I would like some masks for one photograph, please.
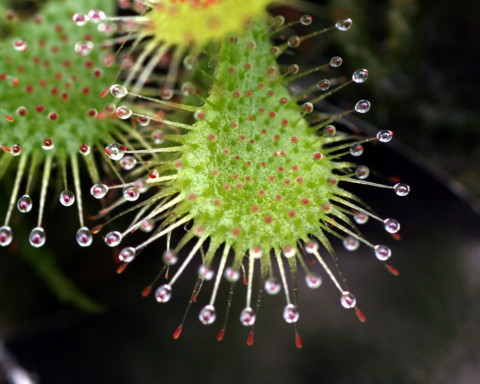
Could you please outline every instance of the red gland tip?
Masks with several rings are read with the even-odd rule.
[[[218,332],[217,336],[217,340],[220,341],[222,341],[224,337],[225,333],[225,329],[223,328]]]
[[[392,275],[397,276],[400,274],[399,270],[388,264],[384,264],[387,269]]]
[[[297,348],[300,349],[304,346],[303,345],[301,337],[299,333],[297,332],[296,331],[295,338],[295,343]]]
[[[401,235],[398,233],[394,233],[390,235],[393,236],[391,237],[398,241],[399,240],[401,240]]]
[[[107,88],[100,93],[100,97],[103,98],[109,93],[109,88]]]
[[[10,122],[13,122],[14,120],[14,118],[12,116],[8,115],[4,115],[5,119]]]
[[[128,265],[129,264],[125,263],[121,265],[117,268],[116,272],[117,274],[121,274],[126,268]]]
[[[247,346],[252,346],[254,342],[254,333],[252,329],[249,334],[247,338]]]
[[[95,226],[95,227],[91,229],[92,234],[97,234],[103,227],[103,225],[99,225]]]
[[[146,297],[151,293],[152,287],[150,284],[149,286],[145,287],[143,291],[142,292],[142,297]]]
[[[362,311],[357,307],[355,307],[355,312],[359,321],[363,323],[366,321],[366,318]]]
[[[1,146],[2,149],[6,152],[11,153],[11,149],[9,147],[5,146]]]
[[[175,340],[179,338],[182,332],[183,326],[181,325],[179,325],[175,331],[174,330],[173,337]]]

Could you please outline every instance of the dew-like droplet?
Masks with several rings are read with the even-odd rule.
[[[65,190],[61,192],[59,196],[59,200],[62,205],[68,207],[74,204],[75,200],[75,196],[73,192],[68,190]]]
[[[10,227],[8,226],[4,226],[0,227],[0,246],[4,246],[3,247],[10,245],[13,239],[13,233]]]
[[[112,160],[116,161],[121,160],[124,156],[126,151],[125,147],[118,143],[114,143],[109,145],[105,148],[105,154]]]
[[[300,316],[296,305],[292,304],[287,304],[289,305],[286,305],[283,311],[283,317],[286,322],[290,324],[295,323],[299,320],[299,316]]]
[[[285,22],[285,17],[281,15],[278,15],[274,17],[273,24],[275,27],[279,27],[283,25]]]
[[[398,196],[407,196],[410,192],[410,186],[406,184],[402,183],[396,183],[393,188],[395,192]]]
[[[140,228],[140,230],[146,233],[148,233],[152,231],[154,227],[154,221],[149,219],[146,219],[142,221]]]
[[[41,227],[34,227],[30,233],[29,238],[30,245],[37,248],[40,247],[44,245],[46,241],[46,237],[44,229]]]
[[[54,144],[53,140],[49,139],[45,139],[42,144],[42,149],[47,150],[52,150],[54,148]]]
[[[224,276],[227,281],[234,283],[232,282],[234,282],[238,281],[240,277],[240,272],[236,269],[232,267],[228,267],[225,269]]]
[[[116,113],[119,118],[123,120],[125,120],[131,117],[132,116],[132,112],[130,108],[126,106],[121,106],[116,109]]]
[[[319,247],[319,245],[317,241],[315,240],[310,240],[305,246],[305,251],[309,254],[313,254],[317,252]]]
[[[81,56],[86,56],[90,54],[94,47],[94,44],[90,41],[85,41],[83,42],[78,42],[75,44],[74,49],[77,54]]]
[[[139,193],[143,193],[147,191],[148,189],[147,181],[144,178],[140,178],[136,180],[135,181],[134,183]]]
[[[110,93],[116,98],[121,98],[125,97],[128,93],[128,89],[123,86],[118,84],[115,84],[110,87]]]
[[[294,48],[299,47],[301,40],[299,36],[295,35],[291,36],[290,36],[287,42],[288,46]]]
[[[121,168],[127,171],[131,170],[136,166],[137,162],[136,158],[132,156],[125,156],[120,160],[120,164]]]
[[[305,102],[302,107],[304,115],[305,114],[309,114],[313,112],[314,110],[314,105],[312,103],[308,102]]]
[[[124,198],[128,201],[135,201],[139,199],[140,193],[136,186],[128,186],[123,189],[123,194]]]
[[[259,247],[255,247],[249,250],[250,255],[255,259],[260,259],[262,255],[262,249]]]
[[[362,180],[368,178],[370,171],[368,167],[361,165],[355,169],[355,175],[357,178]]]
[[[164,141],[164,132],[161,130],[156,130],[152,132],[151,136],[154,144],[158,145],[163,143]]]
[[[206,306],[202,308],[199,314],[199,319],[203,324],[207,325],[211,324],[215,321],[216,317],[216,313],[215,309],[213,305],[206,305]]]
[[[358,249],[359,245],[359,240],[351,236],[346,236],[343,240],[343,245],[347,251],[354,251]]]
[[[336,128],[335,126],[330,124],[330,125],[325,126],[323,130],[323,134],[326,136],[335,136],[336,134]]]
[[[283,249],[283,254],[285,258],[290,258],[295,256],[296,252],[296,248],[292,246],[285,246]]]
[[[197,65],[197,61],[196,57],[191,55],[187,55],[183,60],[183,64],[187,70],[191,70]]]
[[[209,281],[210,280],[214,277],[214,271],[206,265],[202,264],[199,268],[198,271],[198,275],[200,279]]]
[[[330,59],[330,66],[334,68],[340,67],[342,65],[343,61],[343,59],[339,56],[335,56]]]
[[[330,87],[330,81],[327,79],[322,79],[324,80],[320,80],[317,84],[317,88],[322,91],[327,91]]]
[[[342,31],[346,31],[350,28],[352,24],[352,20],[349,18],[345,18],[347,19],[339,20],[335,23],[335,27],[339,30]]]
[[[122,238],[122,234],[118,231],[112,231],[108,233],[107,233],[104,240],[107,246],[111,247],[115,247],[119,245],[121,242]]]
[[[191,82],[184,82],[181,86],[181,92],[183,96],[188,96],[194,94],[196,91],[196,86]]]
[[[173,96],[173,90],[171,89],[162,89],[160,93],[160,97],[164,100],[170,100]]]
[[[108,187],[104,184],[96,184],[91,187],[90,192],[93,197],[97,199],[101,199],[102,198],[106,195],[108,191]]]
[[[364,114],[365,113],[366,113],[370,110],[371,104],[368,100],[366,100],[362,99],[357,102],[354,109],[355,109],[356,112]]]
[[[299,20],[301,24],[307,26],[311,24],[313,20],[312,16],[310,15],[302,15]]]
[[[394,134],[392,131],[388,130],[382,130],[378,132],[376,136],[377,140],[378,140],[385,143],[391,141],[391,138],[392,140]]]
[[[281,289],[281,285],[279,281],[276,279],[272,277],[269,278],[265,280],[264,288],[266,292],[270,295],[275,295],[279,293]]]
[[[392,234],[397,233],[400,229],[400,224],[397,220],[390,218],[388,218],[384,220],[384,227],[387,232]]]
[[[21,154],[22,150],[21,146],[17,144],[14,144],[11,148],[11,155],[14,156],[19,156]]]
[[[176,253],[173,251],[171,250],[167,250],[163,253],[162,258],[163,262],[168,266],[176,264],[178,261],[178,257]]]
[[[368,221],[369,217],[367,214],[361,211],[356,211],[353,216],[356,223],[361,225],[366,223]]]
[[[13,44],[13,48],[17,51],[22,52],[27,50],[28,46],[27,42],[24,40],[20,38],[18,38],[14,40],[12,44]]]
[[[96,23],[98,23],[106,18],[106,14],[102,10],[96,9],[91,9],[88,13],[88,17],[89,17],[91,22]]]
[[[89,145],[85,144],[81,144],[79,147],[79,153],[85,156],[91,153],[91,149]]]
[[[172,291],[172,287],[168,284],[165,284],[158,287],[155,293],[155,299],[160,303],[164,303],[168,302],[171,298]]]
[[[322,278],[318,275],[317,274],[309,273],[305,278],[306,283],[308,287],[314,289],[319,288],[322,282]]]
[[[136,256],[136,251],[134,247],[124,247],[120,252],[118,258],[121,261],[125,263],[129,263],[132,261],[133,261]]]
[[[350,147],[350,154],[353,156],[357,157],[362,155],[363,153],[363,146],[360,144],[355,144]]]
[[[280,47],[276,46],[272,46],[271,50],[271,54],[276,57],[278,57],[280,55],[282,51]]]
[[[33,207],[33,203],[31,198],[29,195],[25,194],[18,199],[17,203],[17,207],[20,212],[25,213],[29,212],[32,208]]]
[[[75,13],[72,17],[72,19],[77,26],[84,26],[89,21],[89,17],[86,15],[78,13]]]
[[[240,320],[242,325],[245,326],[251,326],[255,325],[256,315],[254,311],[251,307],[245,307],[242,311],[240,315]]]
[[[374,249],[376,258],[381,261],[385,261],[389,259],[391,257],[392,253],[390,248],[384,245],[375,245]]]
[[[352,81],[356,83],[364,83],[368,78],[369,71],[366,69],[357,69],[352,75]]]
[[[293,75],[298,73],[300,70],[300,68],[298,64],[293,64],[288,67],[288,73],[293,74]]]
[[[86,227],[82,227],[77,231],[76,236],[76,240],[78,244],[82,247],[87,247],[91,245],[93,240],[93,236],[90,230]]]
[[[341,300],[340,298],[341,304],[342,306],[347,309],[354,308],[356,304],[356,299],[354,295],[347,291],[344,291],[341,296]]]

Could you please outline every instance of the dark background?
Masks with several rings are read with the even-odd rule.
[[[353,189],[383,217],[394,217],[402,222],[401,241],[389,240],[379,226],[371,222],[364,227],[365,236],[375,242],[388,242],[393,250],[392,264],[400,270],[400,276],[392,277],[365,249],[349,254],[335,241],[342,266],[368,322],[360,324],[352,312],[339,307],[338,294],[328,281],[318,290],[309,290],[300,282],[301,319],[298,325],[305,346],[301,350],[295,349],[293,328],[282,320],[283,297],[265,297],[257,321],[254,346],[245,346],[248,331],[236,320],[243,303],[244,291],[239,287],[225,339],[220,343],[214,339],[220,326],[227,297],[226,287],[218,295],[219,318],[214,326],[203,327],[196,318],[203,301],[193,307],[179,341],[170,336],[180,322],[194,282],[193,274],[183,276],[170,303],[160,306],[151,298],[143,299],[140,294],[161,267],[162,244],[155,244],[121,275],[116,275],[112,252],[97,237],[94,248],[82,249],[71,244],[74,233],[65,222],[76,219],[62,208],[49,209],[49,246],[40,252],[19,242],[9,251],[0,250],[0,334],[7,348],[23,367],[36,375],[41,383],[89,383],[128,384],[148,382],[161,383],[294,383],[454,383],[471,384],[480,382],[479,322],[480,220],[477,198],[479,194],[480,128],[478,81],[479,25],[480,3],[472,1],[422,1],[416,0],[362,1],[334,1],[313,12],[321,26],[348,15],[355,23],[348,33],[331,32],[309,43],[304,65],[319,65],[331,51],[345,58],[341,70],[345,75],[362,66],[370,69],[370,78],[363,86],[351,86],[328,101],[341,108],[350,108],[359,97],[372,100],[372,111],[361,121],[351,120],[363,130],[392,129],[396,140],[383,146],[370,145],[361,160],[383,175],[397,176],[412,186],[412,194],[400,199],[390,191],[363,187]],[[28,236],[29,222],[17,222],[19,238]],[[95,206],[86,207],[93,213]],[[99,305],[99,309],[86,296]]]

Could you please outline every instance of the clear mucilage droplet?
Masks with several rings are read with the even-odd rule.
[[[314,289],[319,288],[322,282],[322,278],[319,275],[311,273],[305,277],[305,280],[308,287]]]
[[[133,114],[131,109],[129,107],[125,106],[119,106],[121,107],[117,107],[116,112],[117,116],[121,119],[124,120],[129,119],[132,115]]]
[[[215,309],[213,305],[206,305],[206,306],[202,308],[199,314],[199,319],[203,324],[207,325],[211,324],[215,321],[216,317],[216,313]]]
[[[73,192],[68,190],[65,190],[60,193],[59,200],[62,205],[66,207],[72,206],[74,204],[75,200],[75,196]]]
[[[341,303],[342,306],[347,309],[354,308],[356,304],[356,299],[354,295],[347,291],[344,291],[342,294],[340,299]]]
[[[34,227],[30,233],[29,238],[30,245],[37,248],[41,247],[45,244],[46,240],[45,230],[41,227]]]
[[[295,35],[292,36],[291,35],[287,42],[288,46],[294,48],[298,47],[300,45],[301,41],[300,37]]]
[[[1,226],[0,229],[0,246],[4,246],[3,247],[10,245],[13,239],[13,233],[10,227],[8,226]]]
[[[283,317],[286,322],[290,324],[295,323],[299,320],[299,313],[296,305],[292,304],[288,304],[284,309],[283,312]]]
[[[398,196],[407,196],[410,192],[410,186],[406,184],[402,183],[396,183],[393,188],[395,192]]]
[[[108,233],[107,233],[104,240],[107,246],[111,247],[115,247],[119,245],[121,242],[122,238],[122,234],[118,231],[112,231]]]
[[[339,56],[335,56],[330,59],[330,66],[334,68],[340,67],[342,65],[343,61],[343,59]]]
[[[134,247],[126,247],[121,250],[118,257],[120,261],[124,262],[125,263],[129,263],[134,260],[134,259],[136,255],[136,251]]]
[[[93,240],[93,236],[90,230],[86,227],[82,227],[77,231],[76,236],[76,240],[78,244],[82,247],[87,247],[91,245]]]
[[[163,262],[168,266],[176,264],[178,261],[178,257],[174,251],[170,250],[166,250],[163,254],[162,257]]]
[[[78,26],[83,26],[87,24],[89,20],[89,17],[86,15],[78,13],[75,13],[72,17],[73,22]]]
[[[362,99],[357,102],[354,108],[356,112],[361,113],[363,114],[368,112],[370,110],[371,104],[368,100],[366,100]]]
[[[339,20],[335,23],[335,27],[339,30],[342,31],[346,31],[350,28],[352,24],[352,20],[349,18],[345,18],[347,19]]]
[[[363,147],[361,144],[355,144],[350,147],[350,154],[353,156],[357,157],[362,155],[363,153],[364,148]]]
[[[114,143],[109,145],[105,148],[105,154],[112,160],[117,161],[121,160],[124,156],[126,151],[125,147],[118,143]]]
[[[362,180],[368,178],[370,171],[368,167],[364,166],[358,166],[355,170],[355,175],[358,179]]]
[[[382,130],[377,133],[376,138],[381,142],[385,142],[383,143],[390,142],[393,137],[393,132],[389,130]]]
[[[26,41],[20,38],[18,38],[13,41],[13,46],[14,50],[21,52],[26,51],[28,47],[28,45]]]
[[[108,192],[108,187],[104,184],[95,184],[95,185],[91,187],[90,192],[93,197],[97,199],[102,199]]]
[[[400,224],[397,220],[390,218],[388,218],[384,220],[384,227],[387,232],[392,234],[397,233],[400,229]]]
[[[389,259],[391,256],[392,255],[391,250],[390,248],[384,245],[376,245],[374,248],[376,258],[381,261],[385,261]]]
[[[96,9],[91,9],[88,13],[88,17],[89,17],[91,22],[96,23],[98,23],[106,18],[106,14],[102,10]]]
[[[264,284],[264,288],[268,295],[275,295],[279,293],[281,289],[281,285],[279,281],[276,279],[272,277],[267,279],[266,279]]]
[[[343,240],[343,245],[347,251],[354,251],[358,249],[359,245],[359,240],[351,236],[346,236]]]
[[[225,270],[224,275],[225,279],[230,282],[235,282],[239,280],[240,276],[240,272],[232,267],[227,267]]]
[[[128,201],[135,201],[139,199],[140,193],[137,187],[135,186],[128,186],[130,187],[125,187],[123,190],[123,194],[124,198]]]
[[[240,321],[243,326],[251,326],[255,325],[256,315],[251,307],[245,307],[242,311],[240,315]]]
[[[169,284],[165,284],[158,287],[155,293],[155,297],[156,301],[160,303],[164,303],[168,302],[171,298],[172,292],[172,288]]]
[[[327,79],[322,79],[324,80],[320,80],[317,84],[317,88],[322,91],[327,91],[330,87],[330,81]]]
[[[310,15],[302,15],[299,20],[301,24],[307,26],[311,24],[313,20],[312,16]]]
[[[26,194],[20,197],[17,202],[17,207],[20,212],[25,213],[26,213],[32,210],[33,204],[32,200],[30,196]]]
[[[199,267],[198,271],[198,275],[200,279],[205,280],[211,280],[214,276],[214,271],[207,266],[203,264]]]
[[[368,78],[369,71],[366,69],[357,69],[352,75],[352,81],[356,83],[364,83]]]
[[[94,44],[90,41],[84,41],[82,42],[77,42],[74,47],[74,51],[79,55],[82,56],[86,56],[90,54],[94,47]]]
[[[369,217],[366,213],[359,211],[358,211],[354,213],[354,216],[353,216],[356,223],[361,225],[366,223],[367,222],[368,222]]]
[[[117,84],[115,84],[110,87],[110,93],[116,98],[121,98],[125,97],[128,93],[128,91],[124,86]]]

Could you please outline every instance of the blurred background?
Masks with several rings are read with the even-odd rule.
[[[361,86],[351,86],[328,101],[339,108],[349,108],[360,98],[370,99],[372,108],[363,121],[351,117],[350,121],[367,133],[387,128],[395,132],[395,139],[387,145],[370,145],[360,160],[382,175],[396,176],[413,187],[410,195],[400,199],[390,191],[364,187],[353,189],[383,217],[396,217],[402,224],[401,241],[390,240],[380,226],[370,222],[361,229],[372,242],[387,242],[393,250],[392,263],[401,273],[394,278],[363,248],[353,254],[343,250],[339,242],[333,242],[349,282],[368,321],[363,324],[339,305],[338,293],[327,280],[319,290],[308,290],[300,280],[299,306],[302,315],[297,327],[303,339],[303,349],[295,349],[294,330],[282,318],[283,297],[264,297],[256,325],[254,346],[246,346],[247,330],[236,321],[245,295],[239,287],[224,341],[216,341],[225,305],[219,307],[219,320],[209,328],[198,323],[197,314],[204,301],[193,306],[179,341],[171,335],[181,321],[194,282],[193,267],[178,286],[170,303],[162,305],[140,295],[161,268],[162,243],[151,247],[121,275],[116,275],[113,253],[97,238],[92,248],[82,250],[73,243],[74,230],[64,223],[76,217],[60,207],[49,209],[49,246],[39,250],[21,242],[0,251],[0,339],[0,360],[19,363],[39,383],[99,384],[174,383],[294,383],[448,383],[471,384],[480,382],[480,300],[480,212],[478,200],[480,193],[480,99],[476,58],[480,52],[479,2],[463,0],[457,2],[425,0],[340,0],[315,3],[319,27],[346,16],[355,20],[350,32],[324,35],[307,45],[303,66],[316,65],[329,55],[338,54],[345,60],[341,71],[347,75],[362,66],[370,70],[369,80]],[[23,219],[14,225],[19,229],[17,238],[26,238],[32,224]],[[5,204],[11,186],[0,186],[0,206]],[[224,287],[217,300],[226,304],[228,293]],[[93,214],[97,208],[93,204],[86,209]],[[0,383],[9,383],[4,372]]]

